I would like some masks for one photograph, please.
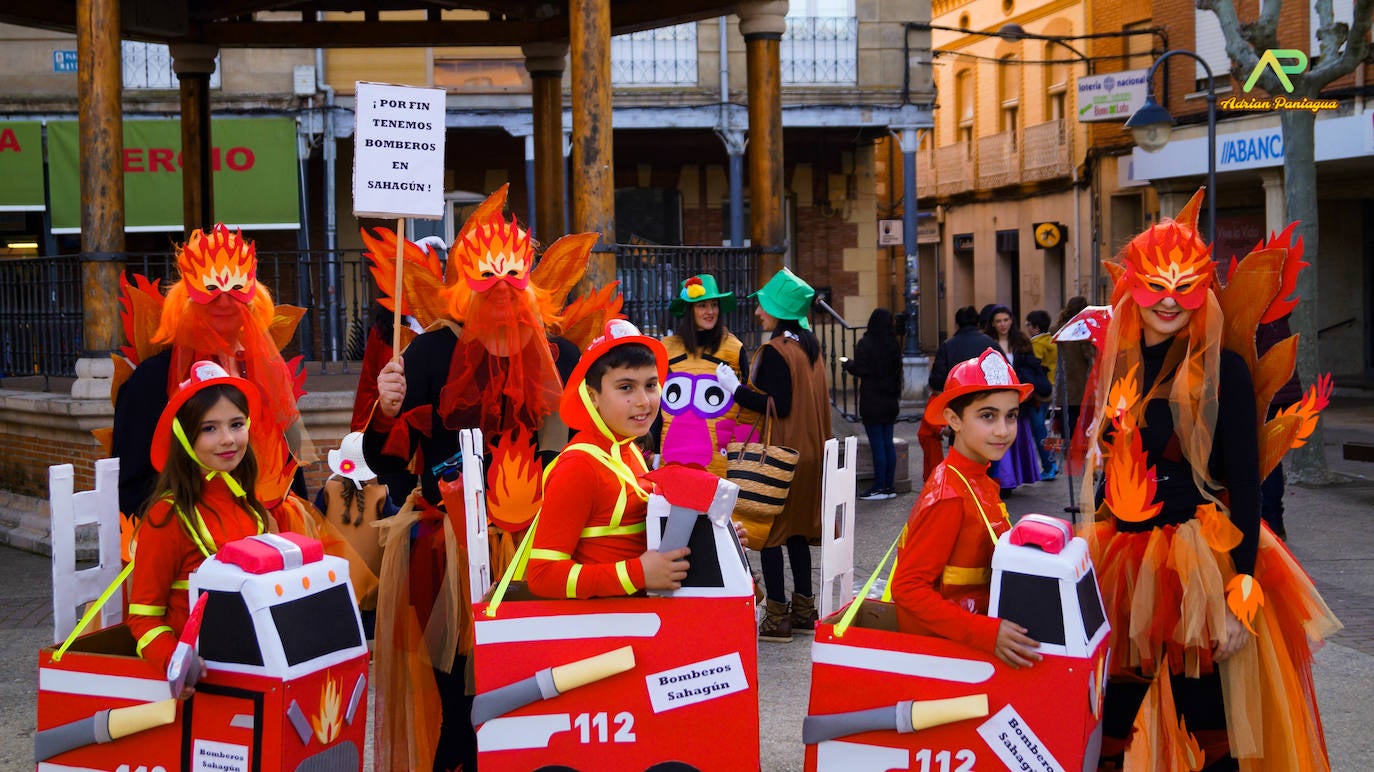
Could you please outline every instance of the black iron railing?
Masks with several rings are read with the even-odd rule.
[[[680,321],[670,315],[669,307],[683,281],[692,276],[704,273],[713,274],[721,290],[734,292],[738,300],[737,309],[723,315],[727,327],[744,341],[752,350],[757,344],[757,326],[752,319],[755,303],[747,296],[759,287],[757,270],[758,252],[752,248],[724,247],[617,245],[617,272],[624,301],[623,311],[628,319],[638,325],[646,335],[662,337],[679,327]]]
[[[378,293],[361,250],[258,251],[258,278],[272,290],[275,302],[300,306],[307,311],[285,353],[288,358],[300,355],[324,368],[335,363],[346,372],[350,361],[360,360]],[[85,258],[80,254],[48,257],[0,260],[0,378],[27,376],[69,377],[75,374],[75,361],[83,354],[81,270]],[[725,316],[727,325],[747,341],[758,338],[752,318],[754,303],[745,297],[757,287],[757,251],[749,248],[617,245],[617,270],[625,299],[624,314],[651,335],[663,336],[676,326],[667,308],[683,280],[699,273],[713,273],[722,288],[734,290],[740,298],[739,308]],[[126,274],[164,280],[175,277],[174,255],[162,252],[123,254]]]
[[[812,316],[813,328],[822,346],[822,354],[825,358],[832,406],[848,421],[855,422],[861,420],[858,411],[858,379],[843,370],[842,361],[853,356],[858,339],[862,336],[865,327],[851,325],[823,299],[817,299]]]

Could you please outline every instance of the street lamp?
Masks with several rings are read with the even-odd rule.
[[[1182,49],[1167,50],[1152,64],[1146,77],[1147,91],[1145,103],[1126,121],[1125,126],[1131,130],[1137,145],[1147,152],[1157,152],[1168,142],[1175,120],[1166,108],[1155,101],[1153,91],[1153,77],[1157,68],[1171,56],[1180,55],[1190,57],[1202,65],[1207,75],[1207,101],[1208,113],[1207,136],[1207,183],[1208,220],[1207,235],[1208,241],[1215,241],[1216,217],[1216,94],[1213,74],[1207,62],[1193,51]]]
[[[1068,50],[1079,60],[1083,61],[1086,65],[1088,75],[1094,74],[1093,62],[1091,58],[1069,44],[1063,36],[1042,35],[1028,32],[1020,25],[1016,23],[1007,23],[998,30],[997,36],[1009,42],[1015,42],[1025,40],[1039,40],[1057,44]]]

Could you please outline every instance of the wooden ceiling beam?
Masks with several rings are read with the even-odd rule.
[[[188,36],[191,41],[232,48],[431,47],[514,46],[545,40],[567,39],[567,24],[491,21],[410,21],[342,22],[221,22],[199,25],[199,30]]]

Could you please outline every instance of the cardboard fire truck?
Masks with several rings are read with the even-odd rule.
[[[189,700],[171,699],[180,688],[176,681],[195,666],[194,632],[181,638],[187,645],[173,660],[174,676],[137,656],[129,629],[121,623],[75,638],[64,652],[53,646],[40,652],[36,760],[39,772],[76,770],[172,772],[245,772],[261,770],[361,770],[366,732],[368,654],[345,559],[324,555],[319,542],[292,534],[266,534],[228,543],[189,577],[189,590],[194,610],[188,631],[200,617],[198,652],[206,667]]]
[[[1096,768],[1100,746],[1109,631],[1086,542],[1073,536],[1067,522],[1043,515],[1026,515],[998,542],[993,555],[990,615],[1014,620],[1039,642],[1043,660],[1030,668],[1014,669],[991,656],[946,639],[899,633],[892,604],[863,599],[848,628],[841,625],[844,610],[821,621],[814,636],[810,706],[803,726],[807,772],[904,770],[969,772],[975,770],[1089,771]]]
[[[754,601],[751,576],[729,518],[739,487],[700,470],[668,467],[650,474],[658,490],[650,496],[647,528],[649,547],[666,550],[690,546],[690,572],[682,589],[654,597],[583,600],[545,600],[499,585],[491,601],[475,606],[476,690],[472,720],[477,731],[480,767],[484,770],[695,770],[758,769],[759,730]]]

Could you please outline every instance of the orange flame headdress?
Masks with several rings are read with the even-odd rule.
[[[239,232],[230,231],[224,224],[218,224],[207,234],[200,230],[194,231],[177,253],[178,268],[191,298],[196,303],[210,303],[220,294],[226,294],[243,303],[250,303],[258,288],[256,251],[253,242],[245,240]]]
[[[1164,220],[1135,237],[1122,251],[1119,257],[1125,272],[1113,299],[1113,306],[1123,292],[1129,292],[1136,303],[1143,308],[1153,306],[1166,297],[1172,297],[1184,308],[1195,311],[1206,301],[1207,289],[1213,285],[1215,274],[1210,247],[1203,242],[1197,230],[1198,211],[1205,191],[1200,188],[1174,220]]]

